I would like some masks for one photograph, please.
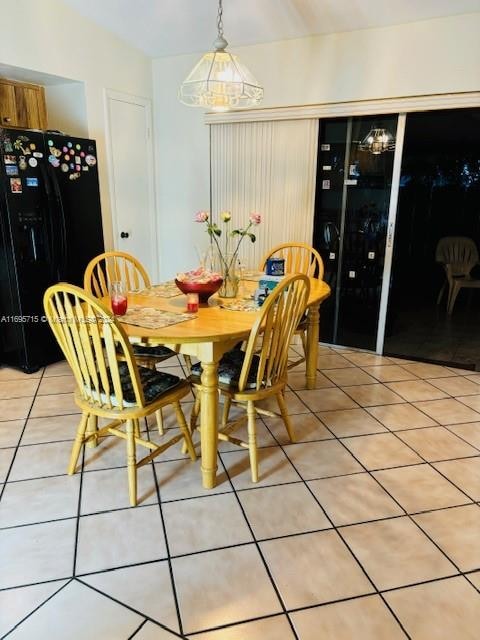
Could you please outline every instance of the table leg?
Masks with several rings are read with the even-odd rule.
[[[203,486],[206,490],[214,488],[216,483],[217,461],[218,414],[218,376],[217,372],[218,366],[218,362],[206,362],[202,361],[201,389],[201,465]]]
[[[314,389],[316,384],[318,345],[319,337],[319,305],[312,305],[309,309],[307,319],[307,343],[306,366],[306,383],[307,389]]]

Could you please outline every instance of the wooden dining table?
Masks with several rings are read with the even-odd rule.
[[[199,306],[198,313],[190,320],[160,328],[152,329],[122,322],[123,327],[131,342],[151,346],[164,345],[182,354],[196,357],[201,362],[202,370],[201,380],[202,396],[200,421],[201,427],[201,467],[203,487],[207,489],[215,488],[217,469],[217,447],[219,402],[218,385],[218,363],[223,354],[239,342],[247,338],[260,311],[235,311],[219,306],[228,301],[215,295],[209,299],[208,304]],[[319,334],[319,309],[321,302],[329,296],[330,288],[325,282],[314,278],[310,278],[310,293],[308,301],[307,331],[306,386],[310,389],[315,388]],[[168,298],[129,292],[128,302],[129,306],[147,307],[179,313],[186,312],[186,296],[182,295]],[[252,283],[244,283],[253,289],[256,285]]]

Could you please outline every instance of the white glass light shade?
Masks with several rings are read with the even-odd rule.
[[[395,139],[393,135],[384,128],[377,128],[373,127],[359,145],[359,149],[362,151],[368,151],[375,155],[388,151],[394,150],[395,146]]]
[[[179,90],[179,98],[181,102],[189,106],[198,106],[215,110],[226,110],[232,108],[243,108],[257,105],[263,99],[263,89],[247,68],[240,62],[236,56],[224,50],[217,50],[204,55],[182,84]]]

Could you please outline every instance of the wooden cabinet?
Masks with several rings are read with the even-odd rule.
[[[40,86],[0,79],[0,126],[24,128],[43,129],[47,129],[47,117],[44,88]]]

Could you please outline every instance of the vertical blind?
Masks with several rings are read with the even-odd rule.
[[[256,268],[262,257],[271,247],[282,242],[297,241],[312,244],[318,133],[318,119],[301,119],[303,120],[210,124],[211,152],[211,207],[214,220],[220,211],[231,211],[233,228],[241,228],[248,224],[248,217],[252,211],[262,214],[262,224],[254,231],[258,239],[254,245],[245,238],[239,255],[249,267]]]

